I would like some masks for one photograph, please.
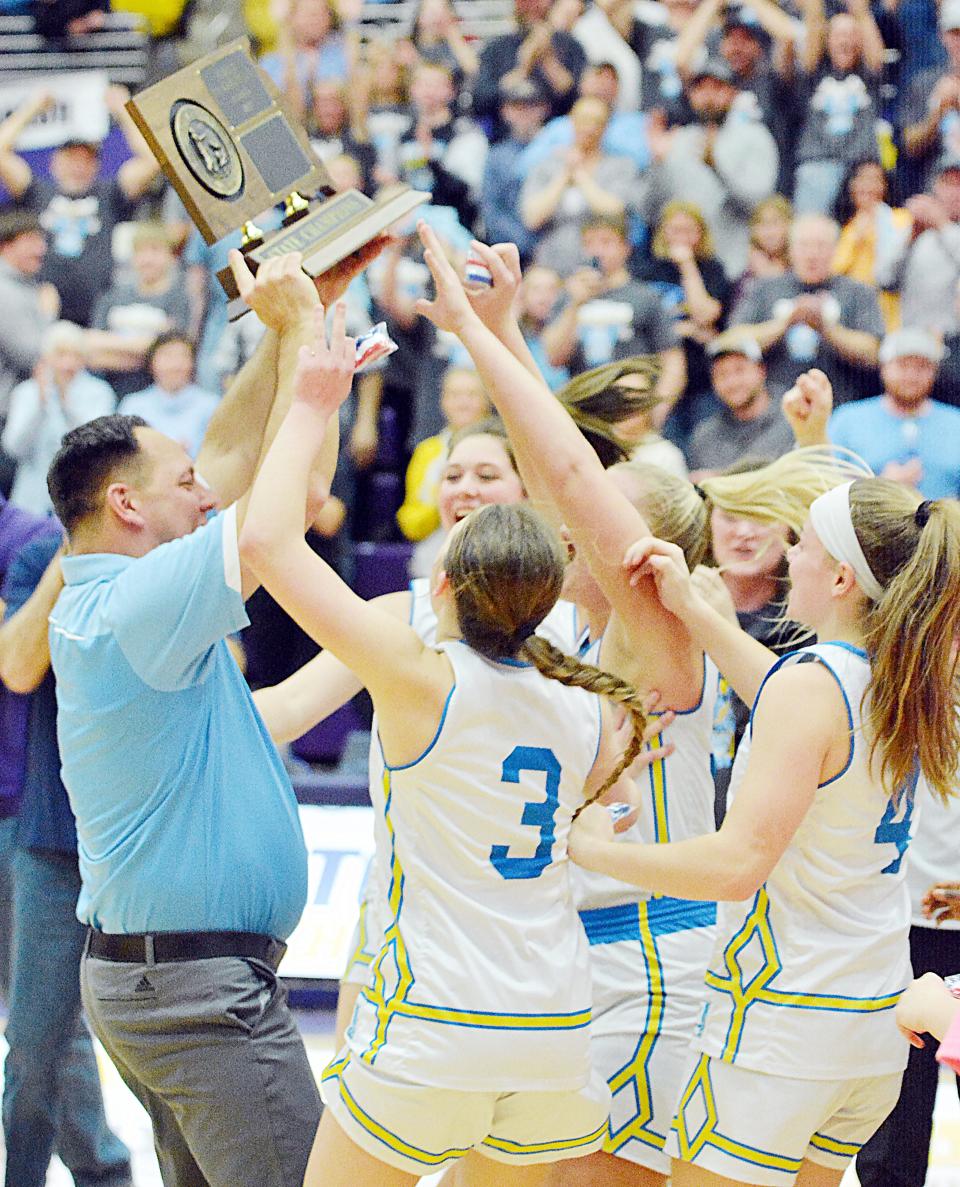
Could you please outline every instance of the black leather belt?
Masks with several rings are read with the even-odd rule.
[[[129,963],[158,963],[199,960],[220,957],[256,958],[276,970],[286,950],[286,944],[270,936],[255,933],[235,932],[162,932],[150,934],[107,934],[89,927],[87,949],[90,956],[110,961]]]

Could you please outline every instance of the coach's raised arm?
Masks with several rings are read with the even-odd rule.
[[[271,1187],[301,1183],[321,1108],[306,1056],[275,971],[305,903],[307,879],[306,854],[293,790],[226,644],[226,637],[247,624],[244,602],[257,584],[241,565],[237,541],[247,505],[244,491],[287,408],[274,393],[289,393],[299,346],[312,341],[318,293],[294,257],[270,262],[253,279],[239,255],[233,264],[242,294],[268,328],[264,344],[224,400],[195,466],[181,445],[134,417],[106,416],[68,432],[50,468],[48,486],[70,546],[62,564],[65,587],[50,616],[50,653],[57,681],[59,737],[64,779],[77,820],[82,887],[77,916],[90,928],[81,970],[83,1000],[92,1025],[124,1079],[151,1116],[164,1181]],[[318,462],[321,481],[333,475],[337,446],[335,429]]]

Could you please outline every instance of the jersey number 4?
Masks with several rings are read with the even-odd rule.
[[[529,801],[525,803],[521,820],[522,825],[539,828],[539,842],[533,857],[514,857],[509,855],[509,845],[495,845],[491,848],[490,861],[504,879],[525,879],[538,877],[551,862],[555,833],[555,816],[558,805],[561,767],[552,750],[546,748],[517,746],[503,762],[501,782],[518,784],[521,772],[542,772],[545,776],[546,799],[539,801]]]
[[[914,803],[919,774],[919,764],[916,764],[912,773],[906,782],[888,802],[885,812],[875,833],[874,840],[877,844],[895,844],[898,854],[880,873],[895,874],[899,872],[903,858],[909,844]]]

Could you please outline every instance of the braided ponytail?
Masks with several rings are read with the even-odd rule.
[[[646,713],[639,693],[632,685],[612,674],[565,654],[546,639],[537,635],[530,635],[520,648],[519,657],[530,661],[544,677],[556,680],[568,687],[578,687],[602,696],[625,707],[631,715],[634,727],[631,740],[616,766],[601,786],[574,813],[574,821],[584,808],[598,800],[613,786],[639,755],[642,745],[642,736],[646,726]]]

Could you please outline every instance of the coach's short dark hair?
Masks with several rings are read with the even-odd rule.
[[[100,416],[66,433],[48,471],[47,486],[57,516],[69,535],[75,526],[98,510],[99,498],[114,469],[119,465],[137,458],[141,451],[134,429],[138,427],[147,427],[147,423],[141,416],[115,415]]]

